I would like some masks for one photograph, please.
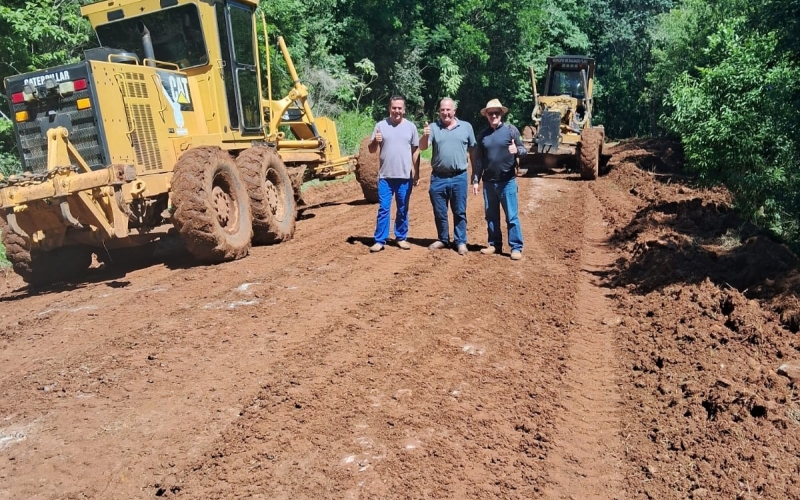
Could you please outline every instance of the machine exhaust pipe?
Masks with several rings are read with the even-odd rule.
[[[140,20],[138,23],[138,28],[142,38],[142,42],[143,46],[144,54],[148,66],[156,67],[155,59],[154,50],[150,33],[146,26]]]

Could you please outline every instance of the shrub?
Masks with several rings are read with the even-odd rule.
[[[345,155],[357,154],[360,143],[364,138],[372,133],[375,123],[371,115],[371,109],[360,112],[352,111],[345,111],[335,117],[341,152]]]

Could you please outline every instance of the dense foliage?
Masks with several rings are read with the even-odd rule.
[[[724,182],[734,193],[741,213],[793,241],[800,240],[798,221],[800,210],[800,117],[800,88],[796,76],[800,59],[800,0],[768,0],[758,3],[736,0],[536,0],[527,3],[502,0],[359,0],[276,0],[262,3],[272,48],[276,34],[284,36],[305,82],[310,87],[315,112],[336,117],[344,150],[351,153],[376,118],[383,116],[389,95],[406,95],[409,115],[417,121],[434,118],[438,98],[452,95],[459,104],[459,115],[482,127],[478,110],[495,96],[511,109],[509,120],[523,126],[532,108],[528,66],[533,66],[541,78],[546,56],[568,53],[592,55],[597,61],[596,118],[603,123],[610,138],[674,135],[683,142],[689,166],[709,183]],[[78,11],[80,0],[6,0],[0,7],[0,77],[73,60],[94,40]],[[4,96],[0,124],[0,171],[9,172],[17,163]],[[270,51],[275,95],[284,93],[291,82],[278,52]]]
[[[796,244],[800,241],[800,138],[800,116],[800,85],[796,76],[800,62],[800,40],[797,35],[800,16],[800,0],[770,1],[759,5],[737,0],[687,0],[661,18],[656,26],[659,34],[654,51],[654,64],[649,74],[650,83],[662,82],[660,117],[668,131],[680,137],[684,146],[689,167],[710,183],[723,182],[735,194],[738,207],[745,216]]]

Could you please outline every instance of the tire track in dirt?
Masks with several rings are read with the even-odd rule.
[[[546,490],[545,498],[560,499],[619,499],[624,497],[623,486],[621,427],[620,421],[621,401],[618,386],[618,357],[614,333],[619,321],[614,315],[607,289],[602,287],[602,277],[614,263],[614,253],[607,245],[608,237],[602,217],[602,206],[588,186],[582,184],[581,189],[585,200],[583,238],[581,253],[581,271],[575,301],[575,318],[568,330],[568,352],[567,371],[563,380],[553,451],[548,460],[549,477],[552,482]]]

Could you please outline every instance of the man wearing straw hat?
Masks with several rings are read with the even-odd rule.
[[[503,122],[503,117],[509,110],[502,105],[498,99],[491,99],[480,112],[488,121],[489,126],[480,133],[477,139],[478,148],[477,159],[472,178],[472,190],[474,195],[478,194],[480,181],[483,180],[484,205],[488,231],[488,246],[480,251],[484,256],[501,252],[503,241],[500,223],[500,207],[502,206],[505,215],[512,261],[522,259],[523,241],[520,223],[518,216],[517,185],[515,176],[516,158],[524,156],[528,153],[521,141],[518,129],[512,125]]]

